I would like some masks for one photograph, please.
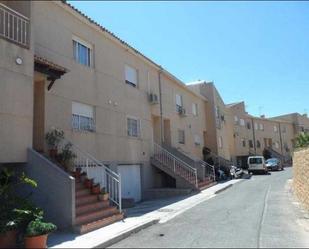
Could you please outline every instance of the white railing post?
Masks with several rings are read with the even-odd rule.
[[[118,187],[119,201],[119,211],[122,212],[122,201],[121,186],[121,175],[119,175],[119,182]]]
[[[86,158],[86,172],[88,177],[89,177],[89,173],[88,164],[88,158]]]

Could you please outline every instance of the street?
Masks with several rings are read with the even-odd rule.
[[[127,247],[135,248],[142,247],[184,247],[188,248],[195,247],[247,247],[259,248],[262,247],[275,247],[279,248],[294,247],[309,247],[309,222],[308,217],[295,203],[290,192],[288,181],[292,176],[292,168],[287,168],[281,172],[271,172],[271,175],[254,175],[249,180],[244,180],[214,197],[199,204],[165,223],[159,223],[141,231],[113,245],[114,248],[118,247],[122,248]]]

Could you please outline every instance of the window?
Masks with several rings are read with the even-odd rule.
[[[259,126],[260,130],[264,131],[262,130],[264,130],[264,125],[260,123]]]
[[[253,148],[253,141],[251,140],[249,140],[249,147],[252,148]]]
[[[282,128],[282,132],[285,133],[286,133],[286,126],[283,126]]]
[[[257,157],[255,158],[250,158],[249,161],[250,164],[262,164],[263,162],[262,158]]]
[[[185,144],[185,131],[184,130],[180,130],[179,128],[178,133],[178,142],[181,144]]]
[[[218,107],[216,105],[215,107],[215,114],[217,119],[219,119],[220,115],[220,112]]]
[[[274,132],[277,132],[278,130],[277,126],[275,124],[274,128]]]
[[[255,130],[258,130],[258,124],[256,123],[254,123],[254,126]]]
[[[140,135],[140,120],[135,118],[128,117],[127,120],[127,135],[133,137],[139,137]]]
[[[137,87],[138,79],[137,69],[134,68],[127,65],[125,65],[125,82],[130,85],[134,87]]]
[[[223,140],[221,136],[220,136],[218,140],[218,142],[219,148],[223,148]]]
[[[72,102],[72,128],[76,130],[87,131],[93,131],[95,130],[94,119],[94,107],[92,106],[76,102]]]
[[[235,124],[239,124],[239,120],[237,116],[234,116],[234,120]]]
[[[182,96],[178,94],[176,94],[176,109],[178,113],[181,109],[183,104],[182,101]]]
[[[244,119],[240,119],[240,124],[241,126],[245,126],[245,122]]]
[[[198,116],[198,107],[197,103],[193,103],[192,106],[192,112],[194,116]]]
[[[261,148],[261,144],[259,140],[256,141],[257,147],[257,148]]]
[[[241,140],[242,146],[245,147],[246,147],[246,142],[244,138],[242,139]]]
[[[249,122],[247,122],[247,129],[251,129],[251,123]]]
[[[91,53],[92,50],[90,45],[76,38],[73,38],[73,50],[74,60],[80,64],[90,67],[91,67],[92,54]]]

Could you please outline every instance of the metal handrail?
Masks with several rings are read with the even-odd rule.
[[[158,160],[163,164],[166,164],[170,169],[172,166],[173,173],[174,171],[177,175],[177,168],[181,168],[188,172],[187,173],[184,177],[188,181],[187,177],[191,183],[190,178],[194,178],[194,179],[196,187],[198,187],[197,173],[197,169],[194,168],[168,151],[161,146],[155,143],[154,144],[154,158]],[[171,166],[170,164],[170,160],[172,164]]]
[[[0,4],[0,37],[3,37],[9,40],[24,46],[28,46],[29,45],[30,35],[30,30],[29,26],[30,22],[29,18],[1,3]]]
[[[109,195],[109,200],[115,204],[118,208],[121,213],[122,209],[122,204],[121,181],[121,176],[115,172],[110,169],[105,165],[90,154],[82,150],[77,146],[68,140],[63,138],[62,144],[59,146],[64,148],[65,144],[71,143],[71,148],[76,157],[74,161],[74,168],[81,168],[81,171],[86,173],[88,178],[93,178],[95,183],[99,183],[101,188],[105,188]]]
[[[199,162],[200,162],[203,167],[204,165],[205,170],[207,167],[211,169],[213,176],[213,180],[215,181],[216,180],[215,173],[215,169],[214,165],[212,165],[202,160],[199,160]]]

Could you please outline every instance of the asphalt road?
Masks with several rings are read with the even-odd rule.
[[[272,172],[271,175],[255,175],[248,180],[244,180],[214,197],[198,205],[165,223],[160,223],[136,233],[112,246],[122,248],[129,247],[133,248],[158,247],[220,247],[239,248],[243,247],[247,248],[272,247],[282,248],[291,247],[309,247],[309,220],[305,213],[296,205],[290,192],[288,181],[292,176],[292,172],[291,168],[287,168],[281,172]]]

